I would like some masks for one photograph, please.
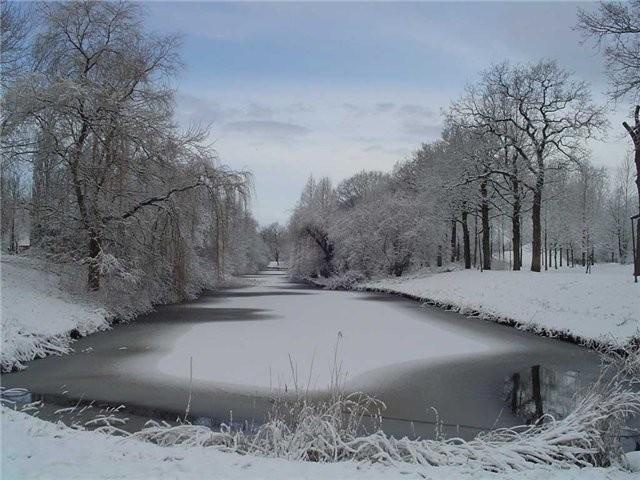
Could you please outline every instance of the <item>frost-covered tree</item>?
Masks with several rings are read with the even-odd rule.
[[[174,92],[169,86],[180,64],[177,36],[158,36],[145,32],[140,5],[123,2],[80,1],[76,2],[39,4],[37,10],[39,28],[33,34],[31,56],[32,71],[20,74],[3,93],[3,152],[31,167],[31,202],[34,244],[59,261],[77,261],[86,267],[88,289],[119,288],[126,293],[145,291],[151,302],[190,296],[212,281],[211,273],[220,280],[225,274],[253,271],[262,263],[264,250],[255,224],[246,207],[250,188],[249,174],[222,166],[208,143],[209,131],[196,127],[178,129],[174,116]]]
[[[616,170],[614,177],[610,196],[607,204],[607,208],[609,215],[609,231],[613,238],[617,248],[617,257],[620,263],[627,263],[632,259],[631,246],[631,223],[630,219],[634,210],[634,206],[637,202],[637,195],[634,184],[634,166],[631,156],[625,156]]]
[[[449,115],[449,123],[468,132],[467,134],[480,138],[486,146],[483,155],[474,157],[475,169],[466,173],[467,179],[485,184],[483,191],[489,185],[493,192],[491,204],[509,217],[511,224],[511,249],[513,254],[512,265],[514,270],[520,270],[522,263],[520,254],[522,243],[522,216],[528,192],[532,191],[529,171],[516,145],[525,144],[525,133],[509,122],[496,122],[491,119],[507,118],[516,114],[516,107],[510,99],[493,89],[485,76],[478,84],[469,86],[465,95],[452,103]],[[485,193],[483,225],[487,225],[488,221],[487,202]],[[484,255],[487,259],[487,246],[488,238],[483,237]]]
[[[268,249],[270,258],[279,265],[282,258],[284,234],[282,228],[278,222],[274,222],[260,230],[260,236]]]
[[[585,156],[584,140],[596,136],[606,125],[604,110],[593,103],[588,85],[584,82],[576,79],[566,70],[553,61],[545,60],[532,64],[512,66],[506,63],[497,65],[484,72],[479,87],[471,90],[460,111],[472,117],[477,126],[498,137],[517,152],[531,178],[529,185],[532,193],[532,258],[531,271],[541,271],[542,246],[542,205],[546,178],[551,170],[566,168],[568,164],[578,161]],[[496,101],[507,107],[495,108]]]
[[[28,38],[30,29],[30,25],[34,20],[31,14],[31,7],[27,2],[21,3],[2,0],[0,3],[0,43],[1,47],[0,64],[0,88],[4,89],[27,69],[28,56],[26,52],[28,48]]]
[[[310,177],[302,193],[299,201],[290,219],[289,227],[293,240],[291,269],[297,274],[329,276],[334,272],[334,260],[335,246],[329,230],[337,207],[337,197],[329,179],[325,177],[317,181],[312,177]]]
[[[597,46],[601,48],[605,57],[611,88],[609,93],[612,99],[617,100],[629,98],[636,103],[640,100],[640,0],[631,0],[627,2],[602,2],[596,11],[579,9],[579,18],[578,27],[583,33],[586,39],[592,39]],[[633,116],[634,122],[631,126],[623,121],[623,126],[631,138],[634,148],[635,174],[635,180],[638,197],[638,210],[636,214],[640,214],[640,105],[636,105]],[[636,242],[636,261],[634,267],[634,274],[640,277],[640,218],[637,223]]]

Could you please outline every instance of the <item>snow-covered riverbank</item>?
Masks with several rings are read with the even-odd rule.
[[[2,371],[8,371],[14,368],[21,368],[25,362],[52,354],[68,353],[72,336],[85,335],[109,328],[109,320],[110,314],[105,306],[86,297],[72,294],[62,286],[63,274],[43,262],[31,258],[12,255],[1,255],[1,318],[2,330],[1,359]]]
[[[623,344],[640,335],[640,284],[634,284],[630,267],[613,264],[594,265],[592,274],[586,274],[582,268],[564,268],[537,273],[532,272],[460,270],[441,273],[418,273],[398,278],[390,278],[366,282],[359,286],[363,289],[401,294],[468,314],[501,322],[517,324],[520,328],[551,336],[559,334],[587,341],[592,340],[606,343]]]
[[[25,362],[50,355],[70,353],[73,339],[109,329],[115,319],[122,321],[133,319],[139,315],[152,311],[155,305],[171,303],[177,301],[175,297],[158,292],[150,292],[141,288],[128,291],[114,291],[107,289],[92,294],[85,291],[86,270],[76,264],[54,264],[36,256],[2,255],[0,259],[1,347],[0,355],[2,372],[25,368]],[[201,289],[218,287],[218,279],[211,273],[210,278],[203,279]],[[224,286],[244,285],[248,282],[235,276],[225,280]]]

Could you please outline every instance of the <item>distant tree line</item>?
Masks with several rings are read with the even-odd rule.
[[[421,145],[408,160],[399,162],[391,172],[361,172],[333,187],[327,178],[309,180],[290,220],[292,268],[299,274],[328,276],[350,271],[363,276],[383,274],[400,276],[410,268],[445,266],[456,261],[465,268],[521,270],[525,243],[531,258],[528,268],[536,272],[565,265],[582,266],[588,271],[593,262],[632,262],[633,254],[630,217],[639,210],[638,192],[632,186],[637,173],[630,158],[623,158],[613,178],[603,169],[590,164],[586,141],[602,137],[607,125],[604,106],[594,104],[588,85],[550,59],[524,65],[503,63],[490,67],[446,110],[442,139]]]

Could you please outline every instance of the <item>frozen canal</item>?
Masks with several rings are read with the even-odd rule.
[[[222,422],[232,415],[235,420],[260,420],[270,406],[273,391],[309,390],[319,395],[329,383],[337,364],[347,390],[372,393],[386,403],[384,427],[389,433],[428,436],[433,433],[436,408],[447,432],[469,437],[482,428],[522,423],[539,412],[561,415],[577,389],[593,380],[598,368],[598,356],[582,348],[448,312],[392,296],[366,293],[325,291],[290,282],[285,275],[271,272],[249,277],[253,286],[208,293],[192,303],[165,307],[128,325],[78,340],[74,345],[75,355],[33,361],[25,371],[1,376],[4,387],[23,387],[48,399],[93,400],[135,408],[142,417],[184,414],[189,395],[191,362],[193,366],[191,414]]]

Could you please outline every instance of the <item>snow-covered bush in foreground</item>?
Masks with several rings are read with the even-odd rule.
[[[294,461],[278,464],[279,478],[294,465],[304,468],[302,463],[342,463],[348,471],[350,465],[360,465],[366,470],[376,465],[385,466],[388,478],[410,473],[428,473],[430,478],[457,478],[462,474],[484,477],[495,474],[502,478],[565,478],[556,472],[567,472],[567,478],[583,478],[582,468],[586,468],[584,475],[591,475],[595,467],[617,466],[613,469],[601,470],[603,477],[621,473],[620,468],[633,468],[634,455],[622,456],[618,441],[621,430],[631,416],[640,414],[640,394],[628,388],[640,379],[634,372],[640,360],[639,351],[628,351],[626,355],[611,355],[606,358],[605,369],[600,381],[577,400],[574,410],[562,420],[546,416],[535,424],[486,432],[469,441],[457,438],[427,440],[389,437],[380,430],[380,413],[384,405],[372,397],[362,394],[346,394],[333,382],[325,399],[311,401],[304,389],[295,388],[293,397],[277,398],[267,423],[251,430],[236,429],[226,426],[216,429],[186,423],[176,426],[151,422],[140,431],[129,433],[121,429],[121,422],[102,416],[85,424],[99,424],[98,432],[123,436],[120,444],[113,443],[111,438],[88,432],[72,432],[91,435],[91,441],[111,448],[106,454],[109,462],[124,455],[123,451],[154,452],[148,442],[168,449],[166,454],[159,454],[164,461],[179,452],[180,459],[200,451],[199,456],[217,458],[224,463],[225,458],[235,465],[267,465],[267,458]],[[3,421],[22,421],[25,429],[32,424],[23,416],[9,415],[3,406]],[[51,448],[58,439],[71,435],[60,431],[48,441]],[[20,458],[31,458],[35,451],[29,450]],[[17,459],[15,448],[10,458]],[[343,477],[338,472],[330,478]]]
[[[224,451],[249,455],[321,462],[359,461],[428,466],[463,466],[490,472],[522,471],[542,467],[562,468],[596,466],[606,466],[620,462],[619,434],[629,417],[640,414],[640,393],[628,388],[632,378],[620,373],[612,377],[607,373],[619,367],[615,364],[604,372],[603,379],[577,400],[575,409],[564,418],[557,420],[547,415],[534,424],[512,428],[503,428],[483,433],[469,441],[458,438],[414,439],[389,437],[381,429],[381,414],[384,404],[365,394],[346,394],[334,388],[325,400],[311,402],[304,393],[292,400],[278,399],[268,421],[253,431],[236,430],[224,425],[218,430],[187,424],[172,427],[153,423],[130,437],[166,446],[181,445],[209,447]]]
[[[575,411],[561,421],[547,418],[541,424],[498,430],[479,436],[471,441],[455,438],[444,440],[417,440],[389,437],[379,430],[374,433],[361,435],[359,431],[362,425],[351,423],[355,419],[364,417],[366,408],[353,407],[349,398],[321,407],[305,404],[300,408],[296,423],[292,425],[280,419],[273,419],[260,427],[256,433],[250,434],[225,428],[218,432],[202,426],[182,425],[175,427],[151,426],[132,435],[136,438],[164,445],[184,444],[216,447],[226,451],[244,454],[300,460],[331,462],[350,460],[389,463],[406,463],[436,466],[470,466],[492,471],[525,470],[541,466],[560,467],[609,465],[614,458],[615,451],[611,436],[622,419],[640,412],[640,396],[630,392],[615,391],[604,394],[591,394],[581,401]],[[346,413],[340,410],[344,406],[350,406]],[[336,420],[344,415],[348,420]]]
[[[168,478],[186,480],[219,479],[291,479],[324,480],[330,479],[351,480],[389,480],[393,479],[470,480],[488,479],[503,480],[635,480],[634,473],[626,472],[619,467],[609,468],[575,468],[559,470],[544,467],[518,472],[512,470],[504,473],[480,472],[471,467],[435,467],[403,465],[399,468],[391,467],[378,463],[341,462],[337,463],[297,462],[220,452],[211,448],[192,448],[184,446],[164,447],[131,439],[104,435],[88,431],[80,431],[41,420],[8,408],[1,407],[3,432],[2,469],[3,478],[74,479],[126,478],[127,480],[157,478]]]

